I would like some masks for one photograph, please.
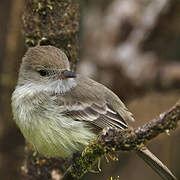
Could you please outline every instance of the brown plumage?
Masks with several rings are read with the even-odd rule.
[[[97,127],[102,129],[106,127],[114,127],[123,129],[128,127],[127,121],[132,121],[133,119],[132,115],[127,109],[124,105],[114,93],[113,93],[104,86],[88,78],[83,77],[77,74],[76,81],[78,85],[78,86],[75,87],[70,91],[62,95],[57,95],[56,93],[56,103],[60,104],[60,106],[63,106],[64,110],[63,114],[65,117],[69,117],[75,120],[79,121],[83,121],[89,124],[96,125]],[[86,92],[88,91],[89,93]]]

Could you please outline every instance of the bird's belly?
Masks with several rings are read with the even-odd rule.
[[[76,121],[70,118],[65,118],[61,113],[63,109],[61,111],[60,107],[54,104],[48,94],[41,93],[39,94],[33,93],[25,87],[24,88],[20,87],[22,88],[17,88],[13,94],[12,108],[15,120],[20,129],[27,141],[33,145],[38,152],[45,156],[52,157],[64,157],[64,158],[72,156],[73,153],[77,151],[82,151],[84,147],[88,144],[89,140],[95,135],[90,129],[86,127],[84,122]]]
[[[72,156],[72,154],[78,151],[82,151],[84,147],[88,144],[89,141],[94,135],[92,131],[86,127],[85,127],[83,122],[78,122],[68,119],[63,118],[65,117],[59,117],[57,118],[49,119],[45,119],[45,118],[32,121],[31,126],[27,129],[21,129],[27,141],[32,144],[39,153],[45,156],[50,157],[60,157],[67,158]]]

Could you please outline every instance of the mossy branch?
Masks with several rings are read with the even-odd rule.
[[[77,62],[79,58],[79,42],[78,38],[79,28],[79,7],[80,1],[78,0],[24,0],[25,5],[23,9],[22,20],[22,29],[24,36],[26,45],[29,47],[39,45],[52,45],[59,48],[63,50],[68,57],[72,69],[75,69]],[[26,146],[25,159],[22,168],[22,179],[29,180],[50,180],[55,178],[53,177],[61,177],[64,173],[69,165],[71,160],[58,159],[52,158],[47,158],[43,157],[37,153],[35,153],[33,148],[29,145]]]
[[[25,6],[23,10],[22,21],[23,31],[25,38],[25,42],[28,47],[32,46],[41,45],[52,45],[57,47],[63,50],[68,57],[72,68],[74,69],[76,64],[79,57],[79,43],[78,39],[79,25],[79,1],[69,0],[25,0]]]
[[[81,157],[78,157],[75,161],[75,166],[70,166],[61,180],[75,179],[79,179],[86,173],[90,170],[96,161],[104,155],[108,153],[111,153],[115,151],[128,151],[140,149],[142,146],[160,134],[166,132],[167,134],[171,130],[175,130],[180,119],[180,99],[172,108],[165,112],[161,114],[155,119],[149,122],[148,123],[137,128],[136,129],[130,128],[123,130],[112,128],[108,128],[104,129],[100,135],[96,139],[92,140],[88,146],[85,149]]]

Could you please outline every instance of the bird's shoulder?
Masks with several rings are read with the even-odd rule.
[[[76,86],[74,87],[69,91],[65,93],[61,94],[55,94],[54,101],[60,106],[64,106],[68,109],[77,109],[81,107],[87,107],[93,104],[96,104],[103,107],[104,106],[105,106],[107,102],[106,101],[104,90],[102,85],[91,79],[86,77],[84,77],[78,74],[75,80],[76,80]]]
[[[77,86],[71,89],[71,91],[67,92],[68,93],[56,95],[55,102],[62,108],[60,109],[64,109],[64,113],[63,111],[64,116],[72,118],[76,120],[89,122],[101,128],[108,127],[112,127],[125,128],[127,127],[127,123],[126,121],[131,119],[132,118],[131,114],[127,109],[125,106],[117,96],[110,90],[103,85],[89,78],[78,75],[76,79]]]

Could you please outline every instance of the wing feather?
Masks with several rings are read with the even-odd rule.
[[[65,94],[56,94],[56,100],[54,100],[56,103],[61,105],[61,113],[66,117],[72,118],[74,120],[79,121],[83,121],[91,125],[101,129],[107,127],[115,127],[123,129],[128,127],[127,122],[128,121],[133,119],[132,115],[118,97],[110,90],[104,86],[90,79],[83,76],[77,75],[76,80],[77,86],[73,88]]]
[[[76,109],[77,110],[72,110],[70,111],[71,108],[67,108],[69,109],[62,114],[66,117],[69,117],[75,120],[80,121],[85,121],[94,125],[102,129],[106,127],[114,127],[123,129],[128,127],[127,123],[126,123],[120,115],[113,109],[106,104],[101,105],[99,104],[91,103],[87,108],[87,105],[79,105],[81,108],[77,108],[73,107],[72,109]],[[84,108],[83,110],[82,108],[83,106]],[[72,104],[71,105],[72,107]]]

